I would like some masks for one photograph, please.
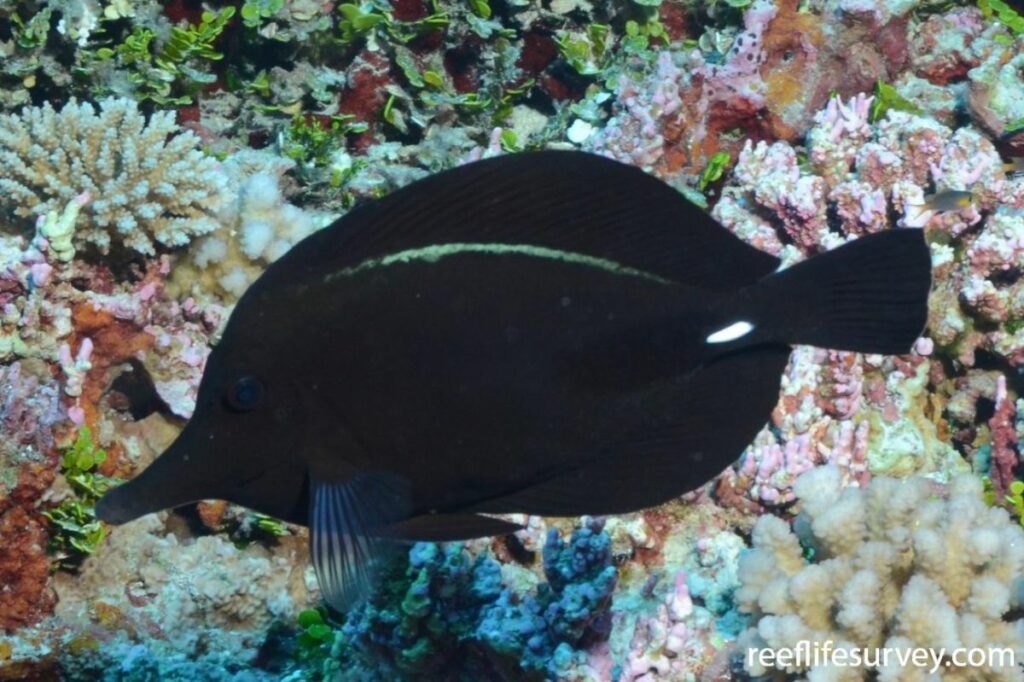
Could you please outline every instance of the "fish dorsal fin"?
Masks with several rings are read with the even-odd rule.
[[[474,505],[468,511],[491,513],[523,513],[552,516],[597,515],[627,513],[656,506],[706,483],[732,463],[766,423],[777,401],[780,379],[790,353],[787,346],[768,345],[727,355],[693,373],[681,388],[675,419],[670,423],[606,446],[590,460],[569,470],[554,472],[537,483],[507,495]],[[738,399],[735,391],[722,389],[743,384],[744,390]]]
[[[312,275],[329,273],[394,254],[445,244],[503,244],[528,245],[598,258],[706,290],[728,291],[750,284],[777,268],[777,259],[744,243],[671,187],[639,169],[597,155],[570,151],[540,151],[506,155],[465,165],[419,180],[381,199],[359,207],[299,244],[267,273],[287,269],[285,262]]]
[[[473,514],[454,513],[450,514],[440,513],[416,516],[389,525],[381,536],[397,540],[427,541],[441,542],[505,535],[524,529],[521,525],[495,518]]]
[[[380,566],[397,548],[379,535],[380,530],[404,514],[408,498],[406,486],[396,477],[387,474],[361,473],[343,482],[336,482],[312,479],[311,486],[309,523],[310,531],[310,554],[323,598],[335,610],[344,612],[364,598],[373,588],[376,574]]]

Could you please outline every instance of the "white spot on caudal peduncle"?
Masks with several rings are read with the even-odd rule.
[[[754,326],[750,323],[745,321],[737,321],[709,335],[706,339],[706,343],[712,344],[729,342],[735,340],[744,336],[753,330]]]

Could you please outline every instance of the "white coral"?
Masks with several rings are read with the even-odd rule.
[[[804,507],[793,528],[775,516],[761,517],[753,529],[752,548],[740,559],[737,599],[741,609],[754,615],[754,624],[741,638],[749,648],[797,649],[802,639],[822,649],[829,640],[834,648],[871,650],[878,647],[921,648],[934,650],[977,647],[1011,649],[1016,662],[1024,660],[1024,620],[1012,620],[1011,609],[1020,606],[1017,597],[1024,579],[1024,531],[1001,509],[985,506],[979,479],[965,474],[953,480],[943,495],[937,495],[931,482],[921,477],[899,480],[877,477],[864,489],[848,488],[839,492],[840,475],[832,465],[807,472],[794,487]],[[928,669],[879,665],[878,679],[895,682],[923,679],[964,680],[1022,680],[1024,675],[1016,666],[999,667],[996,660],[991,667],[942,666],[935,676],[927,676]],[[866,668],[842,668],[807,665],[811,660],[774,671],[761,669],[756,658],[748,672],[780,679],[787,673],[809,680],[863,680],[875,673]],[[803,559],[800,542],[815,554],[812,560]]]
[[[224,161],[224,171],[232,198],[218,214],[219,227],[216,231],[195,242],[188,259],[180,261],[172,273],[170,292],[174,295],[198,296],[205,292],[213,292],[226,301],[235,301],[268,266],[305,237],[330,223],[336,216],[304,210],[286,201],[279,185],[279,177],[291,167],[291,162],[282,163],[280,159],[261,152],[241,152]]]
[[[61,210],[76,197],[86,192],[93,200],[82,210],[73,240],[77,249],[91,243],[105,253],[117,242],[143,254],[153,254],[157,243],[170,247],[186,244],[194,236],[210,232],[218,226],[213,216],[225,201],[225,180],[216,160],[198,150],[199,139],[193,132],[179,130],[172,112],[155,112],[147,121],[132,100],[110,98],[100,103],[99,112],[90,104],[70,102],[57,113],[48,103],[0,118],[0,204],[10,204],[15,214],[24,218]]]

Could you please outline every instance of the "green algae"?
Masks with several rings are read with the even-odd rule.
[[[50,539],[48,550],[55,556],[54,569],[73,569],[86,557],[94,553],[106,536],[106,526],[96,518],[95,503],[112,484],[112,480],[99,474],[96,469],[107,459],[107,453],[93,442],[89,427],[81,427],[74,443],[63,455],[61,471],[74,492],[75,496],[67,498],[55,507],[42,513],[50,523]]]

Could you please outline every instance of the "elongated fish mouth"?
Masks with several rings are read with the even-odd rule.
[[[197,496],[190,495],[178,496],[172,487],[166,486],[162,489],[154,490],[154,479],[146,470],[133,479],[107,491],[95,504],[95,513],[100,520],[108,524],[118,525],[132,521],[145,515],[180,506],[208,497],[213,498],[217,495]]]
[[[193,451],[194,430],[187,425],[185,429],[152,463],[130,480],[108,490],[96,503],[95,510],[98,519],[111,524],[122,524],[136,519],[147,514],[177,507],[197,500],[218,497],[216,487],[219,482],[214,474],[207,469],[197,468],[187,454]]]
[[[96,516],[103,522],[116,525],[126,523],[142,515],[134,513],[126,504],[125,491],[121,489],[128,484],[123,484],[106,492],[95,505]]]
[[[325,283],[352,276],[365,271],[397,264],[419,261],[433,263],[446,257],[463,254],[508,255],[519,255],[553,260],[593,267],[624,276],[637,277],[664,284],[670,284],[671,280],[649,272],[624,265],[615,261],[580,253],[527,244],[481,243],[464,242],[440,244],[405,250],[384,256],[365,260],[355,265],[327,275],[324,279]]]

